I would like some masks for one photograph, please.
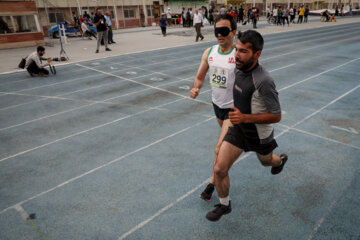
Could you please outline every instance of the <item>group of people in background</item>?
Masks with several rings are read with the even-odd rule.
[[[290,9],[286,7],[283,7],[279,5],[280,6],[275,6],[271,11],[269,7],[268,7],[266,11],[266,15],[267,17],[268,23],[272,23],[276,25],[280,25],[285,26],[285,24],[290,25],[290,23],[294,23],[293,24],[297,23],[299,24],[308,22],[309,9],[306,5],[305,8],[302,4],[299,9],[296,9],[296,7],[291,7]],[[298,14],[298,19],[296,23],[295,17],[296,19],[296,14]]]
[[[82,37],[84,36],[91,40],[93,36],[98,42],[96,53],[100,52],[99,51],[99,45],[105,45],[106,51],[111,51],[106,45],[116,43],[113,39],[112,24],[112,20],[110,12],[106,12],[104,16],[101,9],[96,9],[96,13],[91,13],[91,17],[85,10],[83,16],[78,17],[75,12],[72,12],[73,18],[73,23],[75,36],[78,36],[78,31]],[[96,26],[97,30],[97,33],[89,29],[89,26]]]

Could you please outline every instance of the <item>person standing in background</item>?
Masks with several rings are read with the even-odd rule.
[[[112,26],[111,16],[110,12],[106,12],[106,15],[103,17],[105,17],[108,28],[108,42],[109,44],[116,43],[113,41],[113,37]]]
[[[105,50],[107,51],[111,51],[112,50],[108,48],[108,35],[107,31],[108,29],[104,15],[102,15],[102,13],[101,9],[98,8],[96,11],[96,14],[94,18],[94,25],[96,26],[97,30],[97,46],[96,53],[99,53],[99,49],[101,41],[104,37]]]
[[[167,17],[168,25],[171,26],[172,17],[171,13],[171,9],[169,7],[166,14],[167,14]]]
[[[166,18],[165,17],[165,13],[162,13],[161,16],[160,20],[158,21],[160,21],[160,25],[163,36],[164,38],[166,35],[166,29],[167,23],[168,23]]]
[[[200,13],[198,9],[195,10],[194,18],[194,22],[197,36],[196,34],[196,42],[198,42],[198,39],[203,40],[204,38],[202,34],[201,35],[201,30],[203,18],[202,14]]]

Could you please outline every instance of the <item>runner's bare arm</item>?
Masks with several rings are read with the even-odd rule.
[[[263,124],[270,124],[280,122],[281,118],[281,115],[271,114],[273,113],[253,114],[244,114],[239,111],[239,109],[232,107],[233,112],[229,112],[229,118],[232,124],[248,123]]]
[[[207,60],[207,56],[209,52],[210,48],[209,48],[205,50],[202,56],[201,62],[196,76],[194,81],[193,86],[190,92],[190,97],[195,99],[197,97],[204,82],[206,74],[209,68],[209,66]]]

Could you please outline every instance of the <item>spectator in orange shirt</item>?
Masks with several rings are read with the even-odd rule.
[[[297,23],[299,24],[299,22],[302,23],[303,22],[303,18],[305,13],[305,9],[302,4],[299,10],[299,14]]]

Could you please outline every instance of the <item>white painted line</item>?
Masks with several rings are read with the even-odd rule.
[[[138,72],[130,71],[125,73],[131,75],[136,75],[137,73]],[[78,66],[79,66],[79,65],[78,64]]]
[[[185,86],[180,86],[179,89],[190,90],[190,87],[187,85],[183,85]]]
[[[66,113],[83,108],[98,104],[104,103],[109,104],[120,105],[124,105],[124,104],[108,102],[111,100],[129,95],[132,95],[136,93],[148,90],[150,90],[150,88],[149,88],[138,91],[132,92],[122,95],[118,96],[103,100],[102,102],[96,103],[96,102],[69,109],[65,111],[59,112],[54,114],[48,115],[35,119],[30,120],[25,122],[13,125],[0,129],[0,131],[7,130],[16,127],[31,123],[44,119],[52,117]],[[160,86],[172,84],[175,82],[169,82],[161,85]],[[43,101],[47,99],[45,97],[44,99],[36,100],[37,101]],[[151,107],[147,109],[156,109],[155,107]],[[208,91],[204,91],[203,93],[204,93]]]
[[[307,240],[312,240],[314,236],[317,232],[321,226],[324,221],[329,215],[333,210],[336,205],[343,196],[344,194],[347,190],[352,184],[356,176],[342,189],[340,196],[339,194],[338,198],[333,201],[330,205],[327,210],[324,214],[319,220],[315,226],[312,232],[308,237]],[[357,170],[355,174],[356,175],[360,173],[360,170]]]
[[[59,85],[67,83],[76,81],[89,78],[94,77],[94,75],[90,75],[92,76],[86,76],[72,79],[58,82],[49,84],[45,84],[40,86],[24,89],[17,91],[15,92],[20,92],[29,91],[31,90],[43,88],[51,86]],[[97,74],[100,76],[101,76],[101,74]]]
[[[150,147],[166,140],[182,133],[188,130],[198,126],[211,120],[215,118],[214,116],[203,121],[197,123],[193,125],[182,129],[178,131],[167,136],[157,140],[147,145],[137,149],[133,151],[123,155],[122,156],[104,164],[100,166],[90,170],[82,174],[68,180],[54,187],[47,190],[27,199],[20,202],[0,211],[0,214],[4,213],[10,209],[14,208],[41,196],[45,194],[53,191],[65,185],[66,185],[94,172],[121,160],[136,153],[146,149]]]
[[[54,96],[56,97],[64,96],[75,93],[89,90],[102,87],[108,85],[115,84],[112,82],[108,83],[107,83],[96,86],[91,87],[87,88],[80,89],[75,91],[57,95]],[[35,102],[48,100],[46,99],[37,99],[39,100],[29,101],[28,102],[15,105],[7,106],[9,107],[0,108],[0,111],[18,107],[21,106],[34,103]],[[121,97],[129,94],[124,94],[125,95],[120,95],[114,98],[106,99],[108,100],[103,100],[104,102],[107,101]],[[153,74],[146,74],[148,75],[139,76],[132,79],[135,79],[140,78],[152,75]],[[175,82],[175,81],[171,82],[169,82],[158,86],[162,86],[164,85]],[[138,91],[138,92],[142,92],[143,91],[151,89],[149,88],[150,89],[145,89]],[[179,79],[182,80],[188,80],[188,78],[184,78],[186,79]],[[131,93],[130,94],[134,93],[136,93],[137,91]],[[46,87],[44,84],[42,87]],[[193,77],[188,77],[191,78]],[[47,86],[49,86],[48,84]],[[5,93],[4,95],[6,95]],[[79,100],[81,100],[80,98]]]
[[[358,85],[352,89],[343,94],[335,99],[318,110],[309,115],[303,119],[292,126],[292,127],[296,127],[297,126],[303,122],[317,114],[329,106],[335,103],[342,98],[348,95],[356,90],[360,87],[360,84]]]
[[[27,75],[26,79],[23,79],[9,82],[3,83],[0,84],[0,86],[7,85],[20,82],[26,81],[30,81],[34,79],[35,78],[27,77],[30,75]],[[81,71],[84,69],[76,69],[72,71],[72,73]],[[24,72],[27,70],[22,70],[20,71],[19,72],[25,71]]]
[[[66,113],[73,111],[78,110],[82,108],[88,107],[99,103],[92,103],[90,104],[82,105],[82,106],[74,108],[64,111],[49,115],[48,115],[38,118],[27,121],[17,124],[9,126],[4,128],[0,128],[0,131],[4,131],[9,129],[21,126],[27,124],[42,120],[48,118],[52,117]]]
[[[22,206],[18,204],[19,205],[15,205],[14,208],[21,216],[23,220],[27,221],[29,219],[29,215],[27,213],[22,207]]]
[[[287,89],[297,85],[305,82],[312,79],[317,77],[323,74],[333,71],[346,65],[359,60],[360,58],[355,58],[357,59],[354,59],[342,64],[317,74],[305,79],[289,85],[280,89],[279,88],[279,92]]]
[[[345,41],[348,41],[352,39],[358,38],[356,35],[355,37],[342,39],[343,40],[333,41],[335,42],[324,43],[310,47],[308,47],[305,49],[303,50],[305,51],[317,48],[320,48],[326,46],[331,45]],[[278,55],[270,57],[263,59],[260,58],[260,61],[265,61],[279,57],[285,56],[290,54],[294,54],[294,53],[298,54],[299,52],[300,51],[297,50],[293,51]]]
[[[305,134],[306,135],[312,136],[318,138],[328,141],[330,141],[336,143],[353,148],[360,150],[360,147],[350,144],[346,143],[333,139],[326,137],[310,132],[296,128],[282,124],[278,123],[277,125],[284,127],[290,130]]]
[[[163,81],[164,79],[163,78],[153,77],[149,79],[152,81],[159,82],[159,81]]]
[[[294,64],[290,64],[286,66],[281,67],[270,71],[268,72],[273,72],[287,68],[292,66],[296,65],[295,62]]]
[[[180,197],[173,202],[164,207],[158,211],[153,215],[144,221],[134,227],[120,237],[119,236],[118,240],[122,240],[126,238],[126,237],[130,235],[144,226],[155,218],[157,217],[172,207],[177,203],[183,200],[193,193],[197,190],[204,185],[209,182],[210,178],[208,179],[207,179],[203,182]]]
[[[355,129],[351,127],[348,128],[336,126],[335,125],[331,125],[330,127],[336,129],[351,133],[355,134],[359,134],[359,132]]]
[[[159,87],[154,86],[147,84],[143,84],[145,83],[138,82],[134,80],[119,76],[115,75],[111,73],[109,73],[92,68],[86,66],[80,65],[82,64],[78,64],[76,65],[82,67],[87,68],[94,71],[99,72],[122,79],[126,80],[133,83],[141,85],[164,92],[174,95],[179,96],[183,98],[187,98],[192,100],[193,101],[194,101],[207,104],[208,103],[200,100],[194,99],[190,99],[192,98],[174,92],[163,89]]]
[[[15,95],[24,96],[39,97],[49,99],[65,100],[68,101],[80,101],[94,103],[112,104],[114,104],[115,103],[109,102],[99,101],[83,99],[78,99],[68,98],[53,96],[36,95],[28,94],[23,94],[15,92],[0,92],[1,93],[8,95]]]
[[[127,115],[123,117],[116,119],[110,122],[105,123],[85,130],[83,131],[78,132],[56,140],[38,146],[19,153],[0,159],[0,162],[2,162],[8,159],[13,158],[17,156],[22,155],[29,152],[39,149],[63,140],[76,136],[80,135],[99,128],[112,124],[131,117],[134,116],[138,115],[145,112],[149,111],[151,109],[145,109],[147,110],[140,111],[134,114]]]

